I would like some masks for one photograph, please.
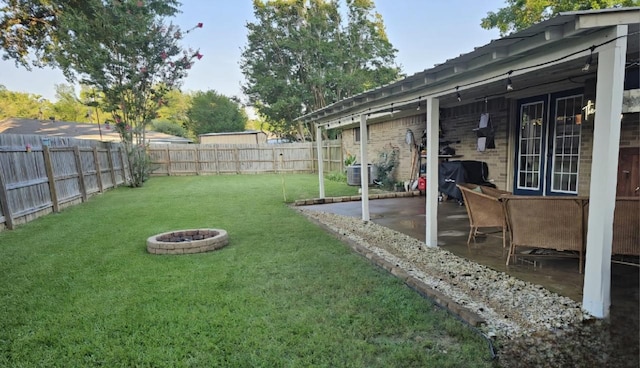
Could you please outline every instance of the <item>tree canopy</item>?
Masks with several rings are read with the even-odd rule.
[[[214,91],[207,91],[205,92],[196,92],[192,97],[192,104],[187,113],[188,120],[186,125],[190,131],[197,135],[209,133],[232,132],[244,131],[247,122],[247,118],[245,113],[240,107],[238,103],[229,98]]]
[[[83,30],[97,30],[91,27],[116,25],[125,26],[136,26],[132,23],[126,24],[127,20],[112,12],[115,17],[99,18],[108,14],[103,11],[108,9],[115,10],[119,9],[140,14],[144,12],[149,15],[160,17],[166,17],[175,15],[180,4],[178,0],[0,0],[0,47],[4,50],[3,59],[12,59],[26,67],[47,65],[56,66],[69,46],[74,46],[67,41]],[[93,21],[80,28],[74,27],[69,21],[80,18]]]
[[[27,93],[9,91],[4,85],[0,85],[0,121],[6,118],[17,117],[37,119],[43,110],[43,109],[51,107],[51,103],[48,101],[41,98],[41,96]]]
[[[256,21],[248,24],[248,42],[242,54],[241,67],[247,81],[243,88],[250,101],[266,119],[274,131],[279,134],[289,134],[297,129],[299,135],[304,137],[303,128],[293,124],[293,120],[303,114],[323,107],[341,99],[394,80],[399,77],[399,69],[395,64],[395,50],[387,38],[382,18],[376,11],[372,0],[346,0],[347,9],[343,18],[338,0],[254,0],[253,4]]]
[[[519,31],[539,22],[550,18],[561,12],[619,7],[640,6],[640,0],[506,0],[506,6],[500,9],[496,12],[488,12],[486,17],[482,19],[481,24],[482,28],[489,29],[498,28],[502,36]]]
[[[0,84],[0,120],[13,117],[17,118],[38,119],[45,120],[51,118],[58,120],[70,122],[91,122],[93,112],[90,107],[77,98],[74,87],[67,84],[55,84],[57,102],[53,103],[39,95],[19,92],[10,91]],[[82,85],[81,96],[86,92],[86,88]]]
[[[167,18],[177,13],[180,3],[176,0],[0,0],[2,14],[0,18],[0,45],[4,50],[3,58],[10,58],[28,68],[30,59],[35,66],[48,65],[60,68],[69,81],[80,81],[99,92],[103,98],[99,106],[111,115],[111,119],[129,151],[132,185],[140,186],[147,177],[150,169],[144,148],[145,141],[145,128],[156,116],[158,110],[165,102],[163,98],[169,90],[178,86],[195,60],[203,56],[197,51],[182,48],[180,43],[185,34],[196,28],[203,27],[200,22],[187,32],[168,22]]]
[[[72,85],[64,84],[56,84],[55,86],[57,102],[53,105],[51,113],[55,118],[57,120],[72,122],[86,122],[89,120],[90,108],[81,102],[76,95],[75,89]]]

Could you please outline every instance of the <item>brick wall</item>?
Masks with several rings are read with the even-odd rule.
[[[504,98],[499,98],[486,101],[480,101],[455,107],[441,109],[440,121],[443,132],[443,140],[460,141],[451,145],[461,157],[456,159],[463,160],[475,160],[487,162],[489,169],[489,179],[500,189],[513,191],[512,174],[508,162],[513,159],[515,147],[509,145],[509,134],[514,135],[517,116],[518,114],[512,101]],[[422,133],[426,127],[426,115],[423,114],[407,117],[369,125],[369,144],[368,148],[369,162],[374,164],[378,159],[378,154],[393,147],[397,148],[399,153],[399,162],[396,172],[396,181],[402,181],[410,179],[412,151],[405,141],[407,129],[412,130],[417,143],[421,143]],[[582,130],[578,190],[578,195],[589,195],[589,188],[591,173],[593,137],[593,117],[583,120]],[[622,121],[620,147],[640,147],[640,113],[624,114]],[[480,115],[484,112],[488,112],[496,132],[495,139],[496,148],[478,152],[476,132],[472,130],[478,126]],[[346,129],[342,134],[343,146],[346,151],[359,157],[360,143],[355,141],[354,129]],[[514,110],[510,111],[510,105],[514,106]],[[584,95],[587,101],[588,94]]]
[[[486,103],[482,101],[451,108],[441,109],[441,128],[444,133],[443,140],[454,141],[461,141],[450,145],[456,150],[456,155],[463,155],[457,160],[470,160],[483,161],[487,163],[489,170],[488,178],[500,189],[506,190],[508,173],[507,160],[510,154],[508,143],[509,122],[509,105],[507,100],[503,98],[488,100]],[[478,127],[480,117],[485,111],[490,114],[491,122],[496,131],[495,138],[495,149],[487,149],[481,153],[477,151],[477,134],[473,129]]]
[[[620,147],[638,147],[640,150],[640,113],[635,113],[631,114],[624,114],[621,125],[621,132]]]
[[[578,177],[578,195],[587,196],[589,195],[593,146],[593,140],[594,120],[592,116],[586,120],[583,120],[581,131],[580,158]]]
[[[441,127],[444,131],[443,140],[456,141],[460,140],[460,144],[451,144],[457,155],[462,155],[458,160],[477,160],[487,162],[489,169],[489,178],[501,189],[505,189],[507,181],[507,162],[508,102],[503,97],[485,102],[483,101],[452,108],[441,109]],[[419,115],[405,117],[375,124],[369,125],[369,143],[368,147],[369,163],[376,163],[379,153],[386,151],[393,147],[398,149],[399,164],[395,173],[397,181],[404,181],[410,178],[413,151],[405,140],[407,129],[412,130],[417,144],[421,144],[422,134],[426,127],[426,116],[424,112]],[[481,113],[486,111],[490,113],[493,126],[496,128],[495,144],[497,149],[489,149],[483,152],[477,152],[477,139],[476,132],[472,130],[477,127]],[[346,129],[342,134],[343,146],[346,152],[359,156],[360,143],[355,141],[355,135],[356,129]]]
[[[389,152],[392,148],[397,149],[398,155],[398,165],[394,171],[395,181],[405,181],[410,179],[412,156],[414,152],[409,144],[406,143],[405,139],[408,128],[412,131],[418,145],[421,141],[422,133],[426,127],[426,114],[418,115],[400,118],[380,123],[373,124],[368,127],[369,131],[368,153],[369,163],[376,163],[379,159],[379,154],[383,152]],[[355,135],[356,129],[348,129],[342,132],[343,146],[346,152],[350,153],[357,156],[357,162],[361,164],[360,157],[360,142],[355,142]]]
[[[589,119],[583,122],[581,141],[580,163],[578,185],[578,195],[588,196],[590,188],[591,168],[593,158],[594,120],[592,115]],[[620,147],[638,147],[640,150],[640,114],[635,113],[631,114],[624,114],[621,122],[620,143]]]

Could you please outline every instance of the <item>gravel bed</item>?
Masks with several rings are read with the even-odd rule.
[[[603,366],[638,367],[637,353],[634,361],[633,352],[617,351],[621,348],[615,342],[603,337],[611,335],[606,321],[595,319],[582,310],[581,305],[569,298],[554,293],[539,285],[524,281],[457,256],[441,248],[428,248],[419,240],[371,222],[364,222],[360,219],[296,207],[296,209],[309,218],[322,224],[331,231],[356,243],[401,268],[409,274],[484,318],[487,323],[479,328],[487,336],[493,339],[498,347],[500,365],[507,367],[538,366],[560,367]]]

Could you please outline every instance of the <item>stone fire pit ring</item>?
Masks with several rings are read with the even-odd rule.
[[[228,235],[226,231],[221,229],[189,229],[187,230],[180,230],[163,233],[152,236],[147,239],[147,252],[154,254],[187,254],[200,253],[212,251],[222,248],[228,244]]]

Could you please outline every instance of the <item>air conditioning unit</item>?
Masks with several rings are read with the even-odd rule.
[[[351,186],[360,186],[361,182],[361,165],[357,164],[358,165],[352,165],[347,167],[347,184]],[[375,168],[372,164],[368,164],[368,183],[370,186],[374,184],[374,180],[377,178]]]

